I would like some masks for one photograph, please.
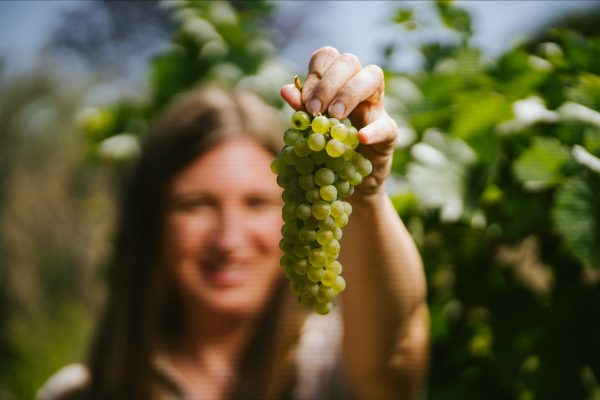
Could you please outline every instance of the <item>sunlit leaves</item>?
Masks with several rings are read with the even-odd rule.
[[[553,138],[535,137],[532,142],[532,145],[525,151],[520,156],[513,165],[513,170],[516,178],[523,184],[526,189],[533,190],[537,190],[550,187],[560,182],[563,176],[561,170],[569,158],[569,151],[557,140]]]
[[[562,236],[562,240],[572,253],[587,267],[600,268],[600,214],[598,208],[600,201],[600,189],[599,180],[595,179],[594,186],[579,177],[572,177],[557,192],[551,215],[555,228]]]

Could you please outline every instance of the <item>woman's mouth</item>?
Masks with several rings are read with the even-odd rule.
[[[202,272],[209,285],[216,288],[228,288],[238,286],[246,282],[248,278],[248,270],[247,265],[237,262],[204,262],[202,265]]]

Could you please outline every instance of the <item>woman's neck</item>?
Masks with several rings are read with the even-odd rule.
[[[224,398],[236,378],[237,366],[252,335],[255,325],[255,318],[236,315],[212,315],[204,311],[195,310],[192,314],[188,308],[184,314],[184,319],[181,333],[176,340],[172,341],[166,350],[169,361],[177,372],[176,380],[191,398],[215,399]]]

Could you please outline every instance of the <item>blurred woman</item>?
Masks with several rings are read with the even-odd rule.
[[[282,128],[274,111],[252,95],[209,88],[195,90],[178,98],[154,125],[144,143],[141,157],[127,183],[122,203],[108,302],[86,367],[69,389],[56,376],[40,392],[40,398],[126,399],[363,399],[410,399],[422,397],[427,355],[427,312],[424,274],[417,250],[389,200],[383,184],[390,168],[397,126],[383,107],[384,78],[381,69],[372,65],[362,67],[355,55],[343,54],[328,46],[314,52],[302,92],[288,84],[281,89],[282,98],[296,110],[327,113],[339,118],[349,117],[359,130],[360,152],[372,161],[373,171],[349,199],[354,211],[343,235],[341,257],[348,286],[336,311],[326,317],[314,314],[294,300],[278,267],[282,196],[268,165],[281,147]],[[58,385],[61,395],[48,394]]]

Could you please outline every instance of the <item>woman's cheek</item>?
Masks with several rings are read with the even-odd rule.
[[[265,215],[261,218],[259,223],[255,224],[258,237],[262,238],[263,245],[271,249],[275,248],[279,250],[279,241],[281,237],[281,228],[283,224],[281,217],[281,212],[279,208],[277,211]]]

